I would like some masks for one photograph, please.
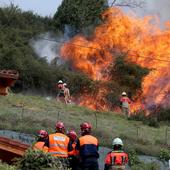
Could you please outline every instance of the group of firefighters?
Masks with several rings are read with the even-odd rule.
[[[63,122],[59,121],[58,121],[55,126],[55,133],[51,134],[48,134],[48,132],[44,130],[39,130],[38,133],[38,138],[37,142],[33,145],[33,149],[38,150],[36,149],[41,150],[49,153],[53,156],[67,160],[69,161],[69,165],[72,170],[99,170],[98,160],[99,156],[98,147],[99,149],[99,143],[97,138],[92,135],[92,127],[90,123],[86,122],[85,122],[80,125],[81,135],[79,139],[77,134],[74,130],[70,130],[69,132],[65,134],[65,126]],[[105,160],[105,165],[104,170],[125,170],[125,167],[128,162],[128,156],[123,150],[123,143],[121,139],[116,137],[113,141],[112,146],[113,144],[113,149],[106,155]]]
[[[56,87],[58,91],[58,93],[56,99],[62,101],[63,101],[64,98],[64,103],[66,104],[71,103],[71,101],[70,90],[68,88],[66,83],[65,83],[61,80],[59,80],[56,86]],[[120,103],[122,111],[122,113],[128,117],[130,116],[130,105],[131,101],[127,95],[127,93],[126,92],[122,92],[121,98],[120,99]]]

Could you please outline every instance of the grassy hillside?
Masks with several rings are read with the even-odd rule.
[[[100,144],[104,146],[110,146],[113,138],[119,136],[124,140],[125,144],[125,149],[130,150],[135,149],[139,153],[147,154],[152,155],[158,155],[162,147],[166,148],[168,147],[167,143],[165,146],[165,133],[167,126],[165,125],[161,125],[160,128],[153,128],[142,124],[142,122],[132,121],[128,121],[122,116],[118,114],[111,112],[102,112],[92,111],[86,108],[73,105],[65,105],[54,100],[56,99],[48,100],[44,97],[36,96],[26,96],[19,94],[11,94],[6,97],[0,96],[0,129],[6,129],[33,134],[35,134],[37,130],[42,129],[47,129],[49,133],[54,131],[55,124],[57,120],[62,120],[65,124],[67,129],[76,129],[79,134],[79,126],[83,121],[87,121],[93,124],[93,133],[99,138]],[[170,132],[167,136],[168,140],[166,141],[170,142]]]

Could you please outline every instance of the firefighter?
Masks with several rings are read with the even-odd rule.
[[[59,80],[57,84],[56,83],[56,88],[58,92],[56,99],[59,100],[63,101],[64,99],[64,84],[62,80]]]
[[[127,96],[126,92],[122,92],[122,95],[120,99],[120,102],[122,109],[123,114],[127,116],[128,118],[130,115],[130,105],[131,101]]]
[[[68,136],[70,139],[72,147],[72,151],[71,151],[67,154],[69,154],[69,160],[70,166],[72,170],[79,170],[79,163],[78,152],[76,151],[76,147],[78,139],[76,132],[74,130],[70,130],[67,135],[68,135]]]
[[[47,131],[43,130],[39,130],[37,133],[38,135],[38,139],[36,143],[34,144],[33,149],[36,150],[41,150],[45,152],[48,152],[48,147],[44,145],[47,143],[48,139],[49,136]]]
[[[55,128],[56,126],[56,133],[52,134],[49,135],[49,140],[48,144],[49,148],[48,151],[51,155],[63,158],[67,158],[68,156],[68,152],[72,150],[72,148],[69,137],[68,137],[64,134],[65,130],[65,128],[64,123],[59,121],[58,123],[57,121]]]
[[[68,88],[66,83],[64,83],[63,86],[64,96],[65,104],[71,103],[70,90]]]
[[[81,135],[82,135],[79,139],[76,146],[76,149],[79,151],[80,163],[81,170],[99,170],[98,163],[99,154],[98,151],[98,139],[91,135],[91,130],[92,126],[89,123],[85,122],[80,125],[81,131]]]
[[[115,138],[113,141],[112,146],[113,144],[113,150],[106,155],[105,161],[105,165],[104,170],[125,170],[125,167],[128,162],[128,157],[127,152],[126,154],[123,150],[123,143],[121,139],[119,138]]]

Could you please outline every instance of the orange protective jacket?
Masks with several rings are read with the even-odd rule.
[[[111,165],[115,166],[126,165],[128,162],[128,155],[123,151],[111,151],[113,152],[109,152],[106,156],[105,161],[105,165],[107,165],[111,166]]]
[[[65,135],[61,133],[57,133],[53,134],[50,134],[49,137],[49,147],[48,152],[52,154],[53,156],[64,157],[64,158],[68,157],[68,150],[69,138]]]
[[[48,147],[44,146],[45,144],[45,142],[39,141],[40,142],[36,142],[33,147],[34,150],[41,150],[45,152],[48,152]]]
[[[81,137],[80,137],[76,147],[79,152],[79,154],[81,158],[81,159],[85,159],[91,157],[95,158],[99,158],[98,147],[98,141],[94,136],[90,135],[86,135]]]

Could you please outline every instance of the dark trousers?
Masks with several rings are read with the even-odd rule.
[[[71,170],[80,170],[80,166],[79,159],[76,157],[73,156],[69,157],[69,163]]]
[[[81,165],[81,170],[99,170],[98,161],[98,159],[96,158],[90,158],[82,160]]]

